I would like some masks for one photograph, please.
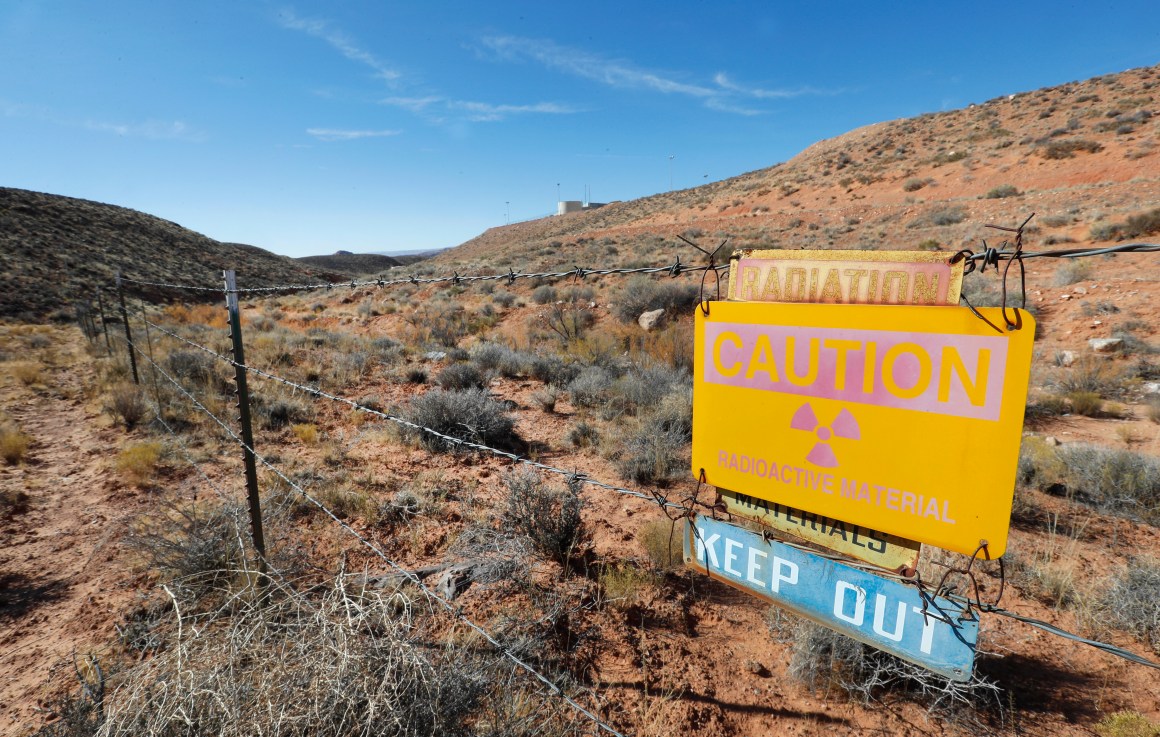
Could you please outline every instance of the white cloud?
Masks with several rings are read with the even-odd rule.
[[[86,129],[94,131],[110,133],[123,137],[143,138],[153,140],[183,140],[198,141],[203,140],[204,136],[193,130],[185,123],[181,121],[163,121],[149,120],[139,123],[115,123],[92,120],[85,120],[82,125]]]
[[[316,38],[323,40],[349,60],[365,65],[375,71],[375,76],[390,82],[398,80],[401,76],[399,72],[368,51],[364,50],[342,32],[332,28],[326,21],[300,18],[291,10],[285,9],[280,13],[279,22],[284,28],[299,31]]]
[[[319,140],[327,142],[357,140],[366,138],[387,137],[402,134],[401,130],[358,130],[336,129],[310,128],[305,132]]]
[[[674,74],[665,74],[640,68],[627,61],[609,59],[587,51],[562,46],[551,41],[507,36],[490,36],[482,39],[482,44],[500,58],[509,61],[529,60],[574,76],[595,81],[613,88],[647,90],[664,94],[681,95],[698,100],[708,109],[748,116],[759,115],[765,112],[739,103],[740,99],[765,100],[787,99],[805,95],[834,94],[805,87],[794,89],[766,89],[742,86],[734,82],[724,73],[715,74],[712,85],[699,84],[680,78]]]
[[[444,98],[437,96],[428,96],[426,97],[393,97],[384,99],[380,102],[384,104],[402,108],[417,114],[425,112],[428,108],[437,103],[444,101]]]
[[[533,114],[572,114],[579,111],[570,107],[554,103],[539,103],[527,105],[493,104],[470,101],[448,101],[448,108],[462,110],[468,113],[467,119],[474,122],[490,122],[502,120],[512,115]]]
[[[757,99],[787,99],[810,95],[834,94],[808,87],[803,87],[795,89],[775,89],[771,90],[753,87],[745,87],[734,82],[725,73],[718,73],[714,78],[714,82],[723,89],[740,95]]]
[[[493,36],[482,39],[484,44],[503,58],[512,59],[527,58],[576,76],[593,80],[610,86],[631,89],[649,89],[668,94],[681,94],[694,97],[705,98],[719,94],[714,89],[669,78],[660,74],[637,68],[626,62],[607,59],[585,51],[561,46],[550,41],[520,38],[509,36]]]

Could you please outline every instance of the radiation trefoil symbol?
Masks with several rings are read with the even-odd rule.
[[[845,408],[841,409],[832,423],[828,426],[821,425],[811,405],[806,402],[794,414],[790,425],[791,429],[813,432],[819,440],[806,456],[806,460],[819,467],[832,468],[839,465],[838,460],[829,442],[832,437],[855,440],[860,439],[860,428],[854,416]]]

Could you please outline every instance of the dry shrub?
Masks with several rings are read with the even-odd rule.
[[[160,572],[165,579],[194,596],[205,596],[211,593],[224,591],[242,566],[243,544],[244,514],[240,506],[197,503],[182,504],[163,500],[154,511],[136,521],[126,541],[127,545],[143,557],[149,569]]]
[[[10,364],[10,370],[15,378],[21,383],[26,386],[31,386],[42,383],[42,368],[39,363],[28,361],[23,361]]]
[[[1160,560],[1146,558],[1130,560],[1129,566],[1118,574],[1103,597],[1103,601],[1112,623],[1132,633],[1149,644],[1155,652],[1160,653]]]
[[[214,328],[223,329],[228,327],[228,313],[224,306],[217,304],[213,305],[204,304],[200,305],[173,305],[165,308],[164,312],[171,320],[180,324],[199,324]]]
[[[163,448],[160,442],[150,441],[148,442],[134,443],[127,446],[119,452],[115,461],[115,467],[129,482],[136,486],[142,486],[150,481],[161,457]]]
[[[514,433],[514,421],[505,408],[483,389],[470,389],[463,391],[446,391],[438,388],[412,399],[402,414],[407,421],[449,437],[495,447],[511,447],[517,439]],[[433,451],[451,451],[460,448],[458,444],[415,428],[405,428],[403,432],[405,437]]]
[[[570,479],[564,487],[557,488],[545,483],[540,475],[531,469],[521,468],[506,475],[503,480],[508,491],[504,519],[508,528],[529,539],[541,553],[566,566],[576,545],[582,540],[585,533],[581,517],[583,502],[579,494],[581,485],[578,479]]]
[[[188,601],[173,616],[176,621],[169,645],[151,658],[134,664],[110,679],[104,690],[101,735],[194,735],[294,734],[321,737],[417,737],[476,734],[523,736],[567,733],[569,713],[562,713],[519,677],[514,665],[496,656],[477,636],[445,637],[418,615],[427,609],[406,592],[363,590],[339,578],[318,599],[309,599],[285,587],[275,587],[266,606],[235,604],[237,612],[208,628],[189,621]]]
[[[987,718],[1002,718],[1001,690],[997,685],[976,674],[966,683],[952,681],[894,656],[858,642],[830,629],[772,607],[766,617],[774,638],[791,644],[790,676],[811,690],[825,694],[838,693],[865,704],[881,701],[884,696],[901,696],[924,705],[931,712],[975,728],[976,733],[989,733]]]
[[[9,465],[16,465],[24,460],[31,441],[31,437],[14,428],[0,428],[0,456]]]
[[[137,385],[128,383],[121,383],[112,387],[109,392],[107,409],[113,414],[115,418],[121,421],[127,429],[133,429],[148,415],[149,409],[145,396]]]

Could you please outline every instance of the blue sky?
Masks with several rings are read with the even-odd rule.
[[[1160,2],[867,3],[863,2],[491,3],[277,2],[234,0],[4,0],[0,5],[0,184],[102,201],[157,215],[220,240],[248,243],[291,256],[455,246],[489,227],[553,212],[558,188],[563,199],[617,200],[698,185],[785,161],[810,144],[865,124],[962,106],[994,97],[1160,62]]]

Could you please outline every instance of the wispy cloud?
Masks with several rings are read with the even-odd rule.
[[[401,76],[398,71],[360,46],[341,31],[331,27],[327,21],[299,17],[291,9],[284,9],[279,16],[279,23],[285,28],[301,32],[324,41],[348,59],[366,66],[375,71],[375,76],[390,82],[398,80]]]
[[[724,90],[743,96],[758,99],[788,99],[810,95],[825,95],[838,94],[838,91],[825,91],[810,87],[802,87],[791,89],[767,89],[743,86],[734,82],[724,73],[717,73],[714,78],[714,83]]]
[[[360,130],[338,129],[310,128],[306,132],[319,140],[328,142],[357,140],[368,138],[387,137],[399,135],[403,131],[397,130]]]
[[[25,119],[62,127],[83,129],[125,137],[155,140],[181,140],[201,143],[205,138],[205,134],[182,121],[163,121],[150,119],[135,123],[113,122],[90,118],[81,119],[61,115],[50,109],[42,106],[33,106],[0,99],[0,115],[5,117]]]
[[[561,46],[551,41],[505,36],[492,36],[483,38],[482,43],[502,58],[512,60],[529,59],[570,74],[600,82],[609,86],[630,89],[648,89],[667,94],[673,93],[702,98],[711,97],[719,93],[712,88],[686,82],[636,67],[628,62],[608,59],[582,50]]]
[[[614,88],[651,91],[663,94],[681,95],[698,100],[707,108],[723,112],[749,116],[762,114],[766,111],[743,105],[742,100],[768,100],[787,99],[805,95],[834,94],[807,87],[791,89],[768,89],[744,86],[734,82],[725,73],[717,73],[710,84],[697,82],[688,75],[658,72],[642,68],[628,61],[608,58],[585,50],[562,46],[550,40],[532,39],[510,36],[490,36],[482,39],[482,44],[499,58],[508,61],[529,60],[574,76],[594,81]]]
[[[114,134],[122,137],[141,138],[152,140],[182,140],[199,141],[204,139],[203,134],[193,130],[185,123],[181,121],[165,121],[149,120],[138,123],[117,123],[94,120],[86,120],[80,125],[89,130]]]
[[[449,99],[441,96],[428,96],[419,98],[397,97],[386,98],[380,101],[384,104],[404,109],[421,116],[432,122],[439,123],[447,122],[448,118],[456,118],[473,122],[498,122],[514,116],[534,114],[560,115],[577,113],[582,111],[572,106],[551,102],[542,102],[530,104],[497,104],[475,101]]]

